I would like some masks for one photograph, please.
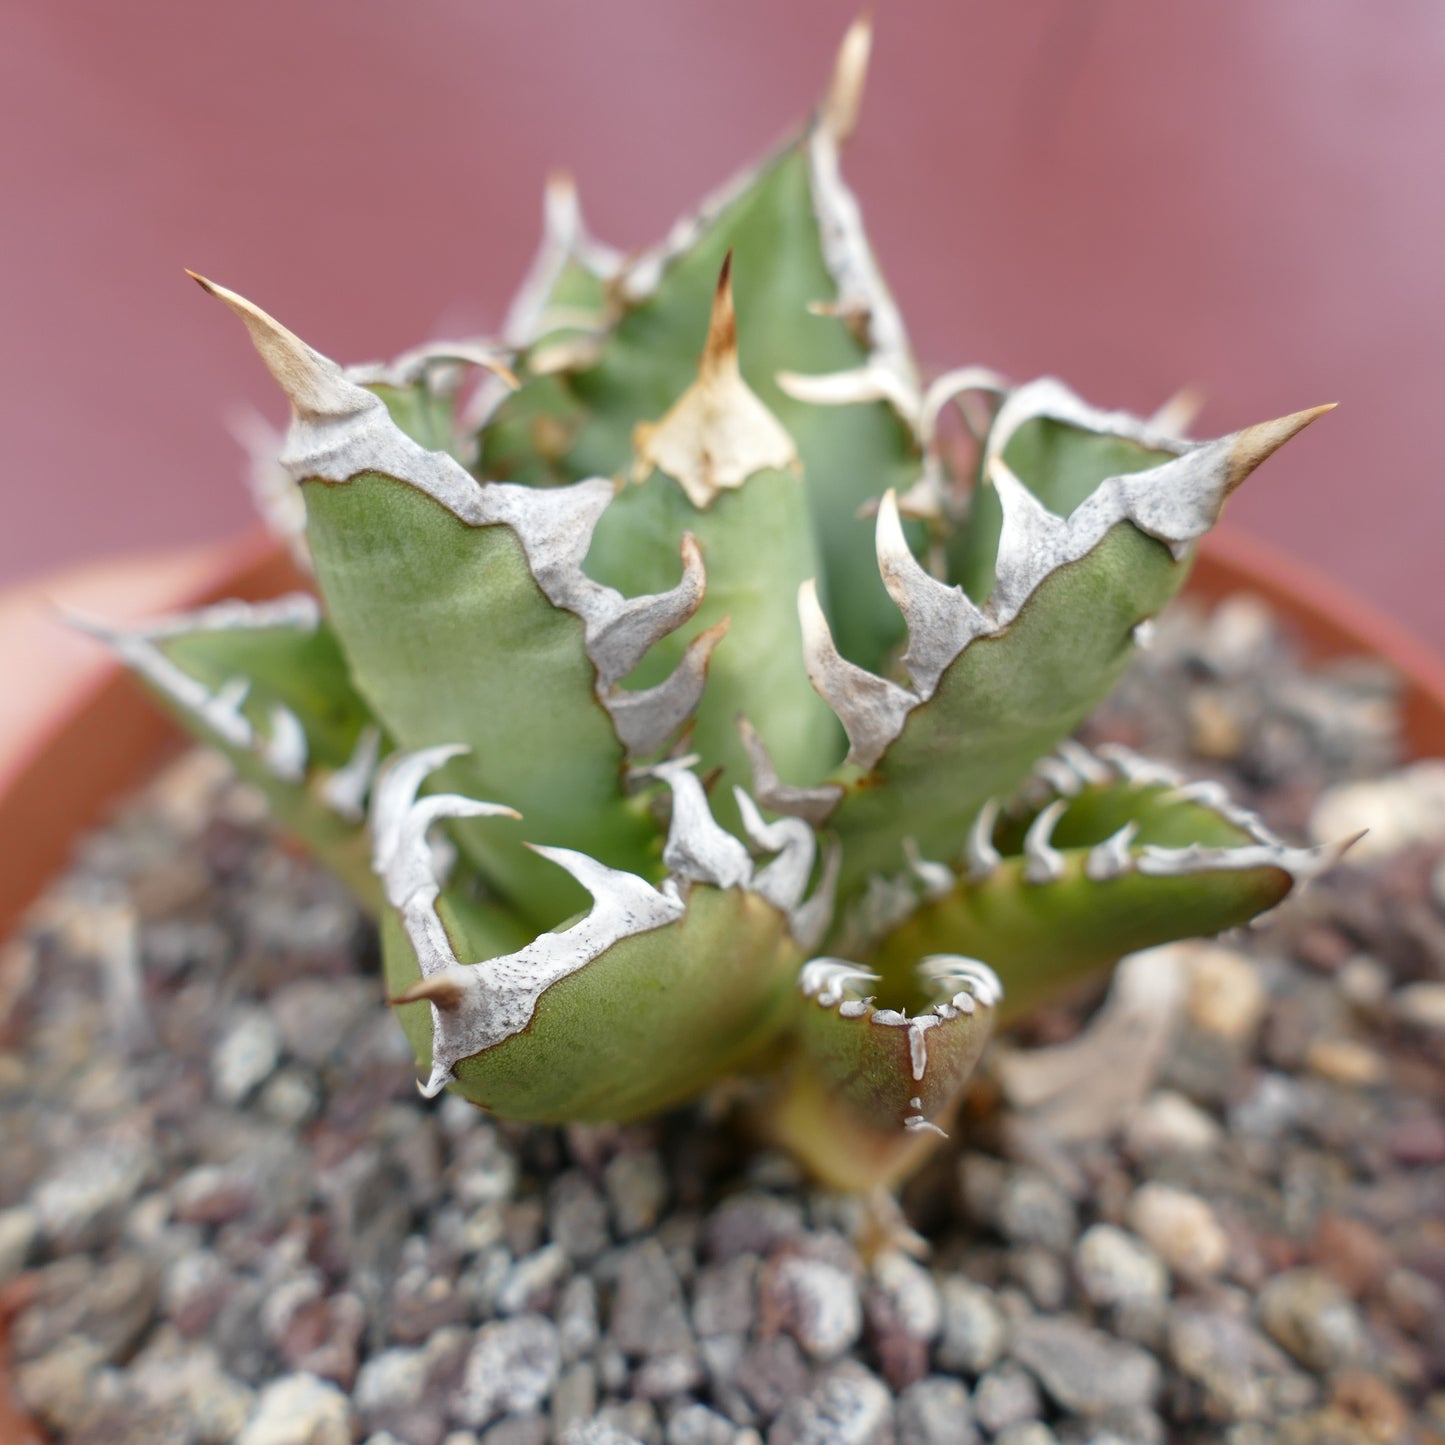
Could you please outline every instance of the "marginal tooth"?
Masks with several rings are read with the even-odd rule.
[[[799,788],[782,782],[761,738],[746,718],[739,716],[737,725],[751,765],[754,794],[761,805],[773,811],[798,817],[820,827],[842,799],[844,791],[840,785],[828,784],[810,788]]]
[[[1057,881],[1065,875],[1065,858],[1050,842],[1053,830],[1068,805],[1068,799],[1061,798],[1054,801],[1037,816],[1027,830],[1024,841],[1025,866],[1023,872],[1024,881],[1033,884],[1043,884]]]
[[[1075,739],[1069,738],[1058,743],[1056,750],[1058,754],[1073,770],[1084,784],[1091,786],[1106,786],[1113,780],[1110,770],[1095,754]]]
[[[870,1023],[878,1026],[903,1028],[907,1030],[912,1078],[917,1082],[921,1082],[925,1075],[927,1067],[927,1030],[945,1022],[942,1018],[932,1013],[911,1017],[904,1012],[890,1009],[876,1009],[870,1016]]]
[[[1096,755],[1105,761],[1120,779],[1132,787],[1139,788],[1159,786],[1178,787],[1186,782],[1184,775],[1169,765],[1146,758],[1121,744],[1105,743],[1096,748]]]
[[[269,711],[271,730],[262,750],[263,759],[274,774],[283,781],[295,784],[304,781],[309,750],[309,745],[304,726],[293,710],[281,703],[274,703]]]
[[[969,366],[952,370],[936,378],[926,389],[921,405],[919,431],[925,447],[932,449],[936,441],[938,421],[944,407],[950,402],[957,401],[964,422],[975,439],[981,440],[987,431],[987,421],[972,415],[961,399],[971,392],[982,392],[997,396],[1006,396],[1010,385],[1001,374],[983,366]]]
[[[1013,620],[1042,579],[1073,558],[1070,547],[1070,522],[1050,511],[998,457],[994,459],[986,473],[996,490],[1003,513],[1002,526],[997,549],[994,591],[989,604],[1000,621]]]
[[[744,381],[739,368],[736,324],[730,276],[732,256],[729,252],[719,276],[708,333],[696,380],[659,422],[638,424],[633,439],[638,462],[634,470],[644,476],[654,467],[675,479],[695,507],[705,510],[723,490],[740,488],[755,472],[794,468],[798,456],[790,434]]]
[[[1045,756],[1037,760],[1033,769],[1034,775],[1042,781],[1052,794],[1066,798],[1072,798],[1082,790],[1084,783],[1077,773],[1068,763],[1057,757]]]
[[[866,81],[872,42],[872,16],[865,13],[851,23],[840,46],[828,87],[820,107],[818,123],[837,145],[845,142],[856,127]]]
[[[878,401],[883,401],[891,405],[911,431],[918,432],[922,400],[908,376],[880,361],[843,371],[830,373],[800,373],[782,370],[775,375],[776,385],[789,397],[812,405],[841,406]]]
[[[926,1118],[921,1112],[916,1112],[905,1117],[903,1124],[904,1129],[909,1132],[930,1132],[943,1139],[948,1139],[948,1133],[939,1126]]]
[[[516,820],[521,816],[509,807],[471,799],[455,794],[435,794],[414,801],[401,818],[395,847],[381,875],[388,900],[394,907],[404,910],[419,895],[426,895],[425,906],[429,907],[441,883],[445,859],[439,861],[428,841],[430,830],[438,822],[451,818],[506,817]]]
[[[824,845],[822,875],[817,886],[807,900],[794,910],[791,923],[792,936],[801,948],[808,950],[818,947],[831,925],[835,909],[837,885],[841,867],[841,848],[835,838],[828,838]]]
[[[1086,858],[1085,875],[1090,881],[1104,881],[1119,877],[1133,870],[1134,862],[1131,846],[1138,832],[1138,823],[1131,819],[1107,839],[1091,848]]]
[[[879,506],[875,533],[878,565],[884,585],[905,619],[908,632],[908,647],[902,659],[920,699],[930,698],[943,674],[974,638],[989,630],[987,618],[964,593],[961,587],[950,587],[931,576],[912,554],[902,527],[895,491],[888,489]]]
[[[369,392],[347,380],[339,365],[311,348],[259,307],[234,292],[193,272],[187,272],[204,290],[230,308],[243,322],[259,355],[290,401],[298,416],[311,420],[345,418],[368,408]],[[373,396],[370,401],[382,404]]]
[[[811,876],[816,855],[816,839],[812,826],[800,819],[786,816],[770,824],[764,820],[752,798],[740,786],[733,789],[747,834],[756,845],[778,855],[770,864],[755,873],[749,886],[756,893],[790,916],[801,902]]]
[[[876,938],[890,931],[913,914],[918,908],[918,899],[912,887],[905,882],[875,873],[868,877],[866,890],[859,906],[860,921],[865,934],[870,938]]]
[[[373,724],[367,724],[360,730],[348,761],[322,782],[319,793],[324,804],[348,821],[360,821],[364,815],[364,804],[377,770],[381,738],[380,728]]]
[[[900,732],[909,713],[921,701],[915,694],[841,658],[818,600],[814,581],[808,581],[800,588],[798,605],[803,634],[805,669],[814,689],[828,702],[842,723],[851,745],[847,761],[865,769],[872,769]]]
[[[1149,418],[1147,424],[1154,431],[1184,440],[1187,436],[1203,407],[1205,399],[1203,391],[1194,385],[1187,385],[1165,401]]]
[[[837,1012],[840,1018],[851,1019],[866,1017],[871,1011],[874,1002],[870,997],[865,999],[850,1000],[846,999],[837,1005]]]
[[[799,987],[802,993],[825,1008],[835,1008],[845,1001],[848,989],[858,985],[861,989],[880,982],[880,976],[849,960],[826,957],[811,960],[803,965],[799,974]]]
[[[1158,801],[1162,804],[1193,803],[1220,813],[1233,807],[1232,800],[1227,788],[1217,780],[1203,779],[1185,783],[1162,795]]]
[[[1302,886],[1336,865],[1344,854],[1363,833],[1339,843],[1303,848],[1266,844],[1213,848],[1195,844],[1180,849],[1146,845],[1137,861],[1137,870],[1145,876],[1177,876],[1226,871],[1240,871],[1263,867],[1272,867],[1288,873],[1295,888]]]
[[[717,823],[712,814],[702,784],[686,760],[675,760],[656,765],[647,771],[668,785],[672,794],[672,814],[662,859],[673,874],[723,889],[747,885],[752,875],[752,863],[745,845]]]
[[[426,1000],[443,1012],[456,1012],[463,1004],[470,990],[481,982],[481,977],[473,967],[454,963],[429,976],[421,978],[388,1001],[394,1006]]]
[[[1149,651],[1154,645],[1157,638],[1157,626],[1153,618],[1145,618],[1135,625],[1131,631],[1130,635],[1133,645],[1142,651]]]
[[[393,754],[381,770],[372,791],[370,826],[373,840],[372,868],[379,875],[383,875],[397,852],[405,818],[414,803],[421,785],[427,777],[452,759],[466,754],[469,750],[464,744],[436,746],[411,752]]]
[[[971,1014],[973,1001],[987,1008],[997,1007],[1004,997],[1004,988],[996,972],[983,961],[963,955],[930,955],[917,964],[920,975],[936,988],[957,990],[951,1005]],[[960,1006],[960,997],[967,1001],[968,1007]]]
[[[695,613],[705,593],[705,575],[700,546],[691,532],[682,538],[683,577],[675,587],[662,593],[625,599],[607,620],[588,632],[588,652],[598,669],[600,684],[605,687],[618,683],[633,670],[653,644],[683,624]]]
[[[391,360],[348,365],[342,370],[346,379],[364,387],[383,386],[403,388],[425,380],[433,394],[452,395],[457,390],[466,367],[475,367],[487,371],[509,390],[519,389],[520,383],[508,364],[513,357],[513,348],[484,342],[462,341],[438,341],[416,346]]]
[[[634,691],[615,689],[606,696],[605,703],[619,737],[633,758],[657,751],[694,713],[704,692],[711,654],[728,629],[728,619],[724,619],[691,640],[677,666],[667,679],[651,688]]]
[[[903,850],[910,869],[923,885],[925,897],[932,901],[951,894],[958,882],[953,870],[948,865],[923,858],[920,854],[916,841],[910,836],[903,840]]]
[[[991,876],[1002,862],[1001,855],[994,844],[993,838],[999,814],[999,800],[990,798],[982,805],[969,830],[965,847],[965,861],[968,880],[972,882],[980,882]]]

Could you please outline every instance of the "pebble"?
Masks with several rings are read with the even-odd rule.
[[[1171,1269],[1189,1278],[1206,1278],[1221,1273],[1229,1259],[1229,1240],[1208,1203],[1194,1194],[1163,1184],[1149,1183],[1137,1190],[1130,1201],[1128,1215],[1130,1225],[1157,1253]]]
[[[736,1428],[728,1418],[700,1404],[683,1407],[668,1423],[665,1437],[666,1445],[731,1445],[737,1433]]]
[[[806,1395],[788,1401],[768,1434],[768,1445],[883,1445],[880,1437],[889,1425],[893,1398],[885,1385],[862,1365],[850,1359],[829,1368]]]
[[[505,1413],[526,1413],[537,1409],[547,1400],[561,1372],[561,1356],[557,1330],[550,1319],[533,1314],[482,1325],[466,1361],[461,1394],[456,1407],[457,1420],[464,1425],[483,1426]]]
[[[1135,1300],[1161,1299],[1167,1295],[1169,1287],[1168,1273],[1158,1255],[1140,1238],[1113,1225],[1100,1223],[1090,1227],[1081,1237],[1074,1251],[1075,1272],[1085,1296],[1096,1306],[1112,1306]]]
[[[1202,1154],[1219,1148],[1224,1138],[1223,1129],[1214,1117],[1181,1094],[1168,1090],[1161,1090],[1151,1095],[1130,1118],[1126,1126],[1124,1140],[1126,1148],[1137,1158],[1179,1153]]]
[[[353,1438],[350,1407],[346,1395],[334,1385],[306,1372],[279,1377],[261,1391],[255,1412],[236,1441],[236,1445],[351,1445]]]
[[[1392,997],[1392,1004],[1398,1019],[1411,1026],[1436,1033],[1445,1032],[1445,983],[1431,981],[1412,983],[1398,990]]]
[[[1186,1015],[1196,1027],[1235,1043],[1244,1043],[1252,1038],[1262,1021],[1268,1002],[1268,996],[1253,960],[1236,950],[1223,945],[1209,942],[1191,942],[1186,947],[1188,985],[1186,999]]]
[[[0,1285],[5,1284],[22,1270],[40,1233],[40,1222],[34,1209],[23,1203],[0,1211]]]
[[[1361,1323],[1352,1303],[1336,1282],[1323,1273],[1310,1269],[1297,1269],[1274,1276],[1265,1283],[1256,1302],[1260,1322],[1271,1337],[1307,1368],[1322,1373],[1350,1364],[1361,1364],[1364,1345]]]
[[[983,1374],[1001,1358],[1007,1338],[1007,1324],[992,1292],[960,1275],[946,1275],[940,1281],[942,1325],[935,1356],[942,1369],[974,1376]]]
[[[1226,1421],[1247,1421],[1265,1418],[1279,1398],[1278,1383],[1289,1375],[1288,1359],[1245,1320],[1223,1311],[1184,1307],[1174,1311],[1170,1318],[1168,1346],[1171,1360],[1179,1372],[1203,1388],[1207,1417]],[[1309,1404],[1311,1391],[1295,1403]]]
[[[1384,1060],[1377,1052],[1353,1040],[1347,1039],[1313,1039],[1307,1048],[1305,1062],[1310,1071],[1334,1082],[1359,1087],[1367,1087],[1379,1084],[1385,1076]]]
[[[1051,1318],[1040,1317],[1020,1322],[1014,1327],[1010,1349],[1011,1356],[1032,1371],[1052,1399],[1063,1408],[1079,1415],[1096,1416],[1108,1411],[1147,1406],[1154,1402],[1162,1385],[1158,1361],[1146,1351],[1065,1317]]]
[[[1416,844],[1432,845],[1445,841],[1445,760],[1423,761],[1380,778],[1338,784],[1326,789],[1316,802],[1310,821],[1310,833],[1316,843],[1340,840],[1368,830],[1352,847],[1352,862],[1358,864],[1382,858]]]
[[[666,1171],[654,1150],[619,1154],[609,1161],[604,1173],[604,1182],[615,1228],[620,1238],[633,1238],[653,1228],[666,1204],[669,1188]]]
[[[270,1012],[263,1007],[250,1007],[237,1011],[210,1057],[210,1071],[213,1088],[218,1100],[233,1107],[242,1103],[271,1076],[280,1059],[283,1045],[280,1031]]]
[[[501,1283],[495,1295],[495,1308],[499,1314],[508,1315],[541,1308],[549,1304],[560,1283],[568,1274],[570,1266],[567,1254],[560,1244],[553,1243],[545,1246],[516,1262]]]
[[[655,1238],[624,1249],[617,1271],[616,1288],[610,1320],[610,1335],[624,1352],[641,1356],[676,1352],[680,1341],[690,1340],[690,1330],[680,1281],[671,1260]]]
[[[790,1332],[812,1359],[823,1361],[835,1359],[849,1349],[862,1334],[862,1308],[856,1281],[849,1272],[825,1261],[785,1254],[763,1273],[759,1300],[765,1316]]]
[[[994,1212],[994,1219],[1001,1233],[1012,1242],[1020,1244],[1040,1244],[1053,1251],[1067,1251],[1078,1232],[1073,1202],[1046,1176],[1034,1170],[1020,1169],[1011,1172],[1002,1190]]]
[[[1057,1437],[1048,1426],[1039,1421],[1027,1421],[1007,1427],[994,1436],[994,1445],[1056,1445]]]
[[[605,1199],[579,1171],[569,1171],[553,1181],[548,1193],[548,1226],[552,1238],[575,1263],[587,1263],[609,1247],[608,1208]]]
[[[149,1171],[149,1160],[139,1143],[127,1140],[107,1140],[88,1145],[67,1155],[56,1170],[35,1187],[31,1202],[41,1233],[54,1248],[63,1251],[85,1248],[98,1243],[115,1228],[123,1211],[141,1190]]]
[[[973,1414],[968,1391],[960,1381],[952,1377],[937,1375],[913,1383],[902,1391],[897,1402],[897,1445],[978,1445],[980,1437],[973,1423]]]
[[[1039,1390],[1032,1376],[1016,1364],[1005,1362],[993,1368],[980,1379],[975,1389],[973,1400],[975,1419],[990,1434],[996,1434],[1009,1426],[1037,1419],[1042,1413],[1043,1405]]]

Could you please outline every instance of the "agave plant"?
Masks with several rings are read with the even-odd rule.
[[[1287,846],[1219,793],[1119,749],[1091,754],[1070,737],[1121,674],[1235,486],[1324,407],[1204,442],[1185,441],[1166,424],[1094,409],[1054,379],[1015,385],[977,366],[922,381],[838,163],[857,112],[870,38],[862,23],[850,29],[822,105],[791,140],[705,201],[653,249],[624,257],[589,237],[567,182],[551,183],[541,250],[497,341],[424,347],[386,366],[339,367],[238,294],[201,279],[237,316],[293,407],[289,435],[268,466],[267,507],[315,578],[315,591],[259,605],[228,604],[107,638],[160,698],[267,793],[277,813],[379,916],[389,993],[420,1061],[425,1096],[450,1088],[498,1115],[532,1121],[625,1120],[683,1102],[734,1074],[757,1078],[768,1128],[830,1186],[861,1192],[898,1182],[942,1132],[992,1030],[1054,991],[1144,946],[1239,925],[1272,907],[1334,856]],[[969,454],[941,440],[952,407],[977,440]]]

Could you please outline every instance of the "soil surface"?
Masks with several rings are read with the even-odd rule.
[[[374,938],[342,889],[273,834],[256,800],[206,754],[188,754],[91,839],[0,960],[0,1263],[15,1395],[56,1441],[105,1445],[477,1445],[960,1445],[1198,1441],[1338,1445],[1445,1439],[1445,765],[1398,769],[1391,678],[1364,662],[1304,671],[1261,608],[1238,598],[1207,618],[1179,609],[1090,731],[1221,779],[1287,837],[1339,836],[1363,808],[1375,829],[1342,865],[1254,932],[1158,954],[1143,996],[1057,1006],[993,1049],[950,1142],[905,1193],[905,1211],[932,1246],[925,1262],[891,1251],[865,1264],[853,1244],[856,1207],[809,1190],[786,1159],[754,1151],[724,1109],[702,1105],[644,1127],[550,1130],[493,1123],[461,1100],[422,1101],[401,1032],[383,1006]]]

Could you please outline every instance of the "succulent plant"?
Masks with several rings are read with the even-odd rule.
[[[625,257],[590,238],[565,180],[548,187],[544,243],[498,341],[427,346],[384,366],[341,368],[236,293],[202,280],[239,318],[293,407],[289,435],[265,468],[267,508],[315,579],[315,594],[213,608],[107,639],[164,701],[267,793],[277,813],[379,916],[388,988],[433,1096],[448,1087],[504,1117],[543,1121],[625,1120],[682,1102],[735,1074],[753,1078],[767,1127],[829,1185],[859,1192],[897,1183],[943,1131],[992,1030],[1054,991],[1147,945],[1236,926],[1273,907],[1335,854],[1287,846],[1219,792],[1119,749],[1090,752],[1070,737],[1121,674],[1235,486],[1324,407],[1204,442],[1085,402],[1051,378],[1016,386],[978,366],[922,381],[838,164],[858,109],[870,33],[850,29],[822,105],[793,139],[709,198],[653,249]],[[942,417],[953,408],[977,445],[946,445]]]

